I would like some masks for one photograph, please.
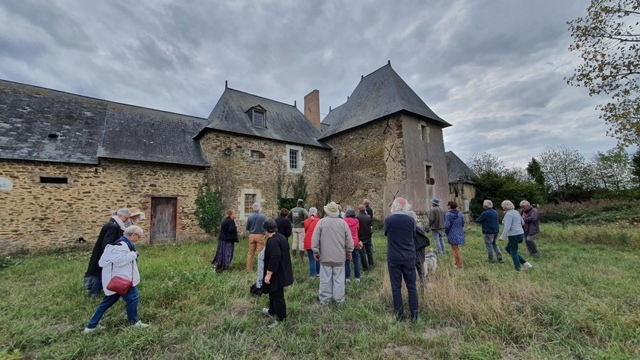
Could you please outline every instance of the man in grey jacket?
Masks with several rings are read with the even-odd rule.
[[[338,217],[340,212],[338,206],[335,202],[331,202],[324,207],[325,216],[317,225],[312,236],[312,249],[315,259],[320,261],[320,276],[319,295],[318,299],[322,305],[327,304],[332,298],[339,304],[344,303],[345,291],[345,260],[351,258],[354,247],[353,241],[349,227],[345,221]]]
[[[445,213],[444,209],[440,205],[440,199],[434,199],[431,201],[432,205],[431,211],[429,213],[429,228],[430,228],[435,242],[437,247],[437,254],[441,255],[445,254],[444,238],[445,222]]]

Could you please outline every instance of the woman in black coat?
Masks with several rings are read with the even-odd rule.
[[[218,248],[215,256],[212,262],[215,271],[228,269],[231,263],[233,256],[235,243],[238,242],[238,236],[237,227],[235,221],[237,212],[234,210],[228,210],[226,218],[221,222],[221,230],[218,239]]]
[[[266,242],[264,260],[264,279],[261,292],[269,294],[269,308],[264,308],[263,311],[266,315],[275,316],[276,322],[268,326],[269,330],[275,328],[278,324],[286,319],[286,305],[284,297],[284,287],[291,285],[293,282],[293,274],[288,242],[285,237],[277,232],[277,226],[274,220],[268,220],[263,223],[263,229],[265,230]]]

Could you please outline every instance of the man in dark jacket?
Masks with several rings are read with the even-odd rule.
[[[274,220],[267,220],[262,224],[267,239],[265,248],[264,261],[264,278],[261,292],[269,294],[269,308],[264,308],[263,313],[267,315],[276,317],[276,322],[268,326],[269,330],[275,328],[278,324],[286,319],[286,305],[284,297],[284,287],[293,284],[293,274],[288,242],[286,238],[277,232],[277,225]]]
[[[499,231],[498,214],[493,208],[493,204],[491,200],[484,200],[483,205],[484,212],[474,221],[482,225],[482,232],[483,234],[485,247],[488,254],[488,263],[494,263],[494,252],[500,264],[504,263],[501,252],[496,243]]]
[[[532,206],[527,200],[520,201],[520,206],[522,210],[522,217],[524,221],[523,227],[524,231],[525,241],[529,254],[535,257],[540,257],[541,253],[538,248],[533,235],[539,234],[539,221],[538,210]]]
[[[363,243],[363,247],[360,252],[361,263],[364,271],[370,270],[368,268],[374,266],[373,252],[372,231],[371,229],[372,225],[372,218],[367,214],[365,205],[361,204],[359,207],[359,214],[355,217],[359,221],[358,238]]]
[[[103,226],[101,230],[98,238],[94,246],[87,270],[85,274],[85,278],[92,278],[93,282],[88,290],[89,290],[89,297],[99,296],[102,291],[103,285],[101,279],[102,270],[98,264],[106,246],[114,243],[124,234],[124,223],[129,217],[131,213],[127,208],[121,208]]]
[[[387,252],[387,260],[393,300],[394,313],[398,321],[405,320],[402,297],[402,281],[404,280],[408,292],[410,313],[410,319],[413,321],[417,320],[418,314],[418,297],[416,285],[416,271],[415,260],[416,254],[414,240],[414,235],[416,231],[415,220],[406,214],[406,210],[409,206],[404,198],[396,198],[392,204],[391,209],[393,214],[385,219],[383,231],[386,236],[388,241]]]

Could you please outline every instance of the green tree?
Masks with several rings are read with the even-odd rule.
[[[640,150],[639,148],[633,157],[632,157],[631,161],[631,165],[632,169],[631,168],[633,182],[634,181],[637,185],[640,185]]]
[[[203,185],[198,187],[198,193],[195,202],[196,208],[195,215],[199,225],[208,235],[214,236],[219,229],[223,216],[223,212],[221,200],[221,195],[220,191],[215,191],[208,185]]]
[[[486,173],[492,172],[496,174],[505,174],[506,168],[503,161],[487,152],[473,154],[468,160],[467,163],[470,169],[478,176],[480,176]]]
[[[513,171],[508,171],[504,174],[499,174],[494,171],[487,171],[482,174],[474,178],[476,185],[476,195],[473,200],[471,206],[471,211],[475,214],[481,213],[482,209],[482,204],[485,199],[492,200],[498,209],[500,203],[504,200],[510,200],[517,206],[520,201],[525,199],[534,204],[540,203],[545,201],[545,197],[540,191],[538,184],[528,181],[524,181],[518,178],[517,173]]]
[[[631,159],[626,151],[622,147],[617,147],[604,152],[599,152],[595,155],[593,160],[595,173],[597,179],[600,187],[609,190],[618,191],[623,190],[629,187],[631,179]]]
[[[545,175],[539,162],[533,157],[528,164],[526,169],[528,174],[535,183],[539,185],[544,187],[546,183]]]
[[[637,79],[640,72],[640,33],[637,29],[640,23],[640,0],[591,0],[587,16],[568,21],[569,29],[574,40],[568,50],[578,52],[583,62],[575,71],[574,75],[566,79],[569,85],[586,87],[591,95],[605,94],[611,97],[611,102],[597,107],[602,112],[600,116],[610,127],[607,134],[618,139],[620,144],[638,144],[640,139],[640,84]]]

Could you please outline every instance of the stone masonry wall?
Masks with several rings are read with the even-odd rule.
[[[338,202],[343,206],[343,210],[349,205],[357,208],[364,198],[368,198],[374,211],[374,219],[381,220],[388,211],[388,207],[393,199],[392,195],[397,191],[399,196],[403,196],[404,188],[405,171],[404,148],[402,142],[402,121],[398,116],[374,122],[350,131],[345,132],[332,137],[326,141],[333,147],[332,153],[331,178],[330,186],[331,190],[331,200]]]
[[[200,140],[201,145],[211,166],[208,172],[208,180],[211,185],[218,185],[222,189],[223,201],[227,208],[239,210],[238,223],[241,236],[245,236],[244,229],[248,215],[240,217],[245,206],[242,202],[243,190],[252,190],[247,192],[257,194],[262,207],[262,212],[269,217],[277,217],[279,213],[277,195],[280,182],[283,193],[287,188],[287,183],[297,181],[298,173],[287,172],[288,162],[287,145],[294,145],[281,142],[215,131],[209,131]],[[307,146],[295,145],[302,147],[301,159],[304,163],[303,172],[307,186],[308,198],[305,203],[306,208],[323,205],[329,177],[329,162],[330,150]],[[252,151],[259,151],[261,154],[258,160],[252,157]],[[290,186],[288,192],[282,197],[293,197],[293,190]]]
[[[100,165],[84,165],[0,160],[0,176],[13,184],[10,190],[0,190],[0,199],[3,209],[0,213],[0,252],[5,253],[42,250],[67,247],[77,243],[79,237],[87,240],[85,244],[89,249],[95,242],[102,226],[110,217],[110,211],[123,207],[135,208],[146,213],[147,220],[138,222],[145,232],[140,244],[149,242],[150,201],[152,196],[178,197],[177,241],[201,238],[206,236],[199,227],[194,216],[194,202],[199,184],[205,181],[206,170],[193,167],[110,160],[102,160]],[[69,179],[69,184],[40,184],[40,176],[63,176]]]

